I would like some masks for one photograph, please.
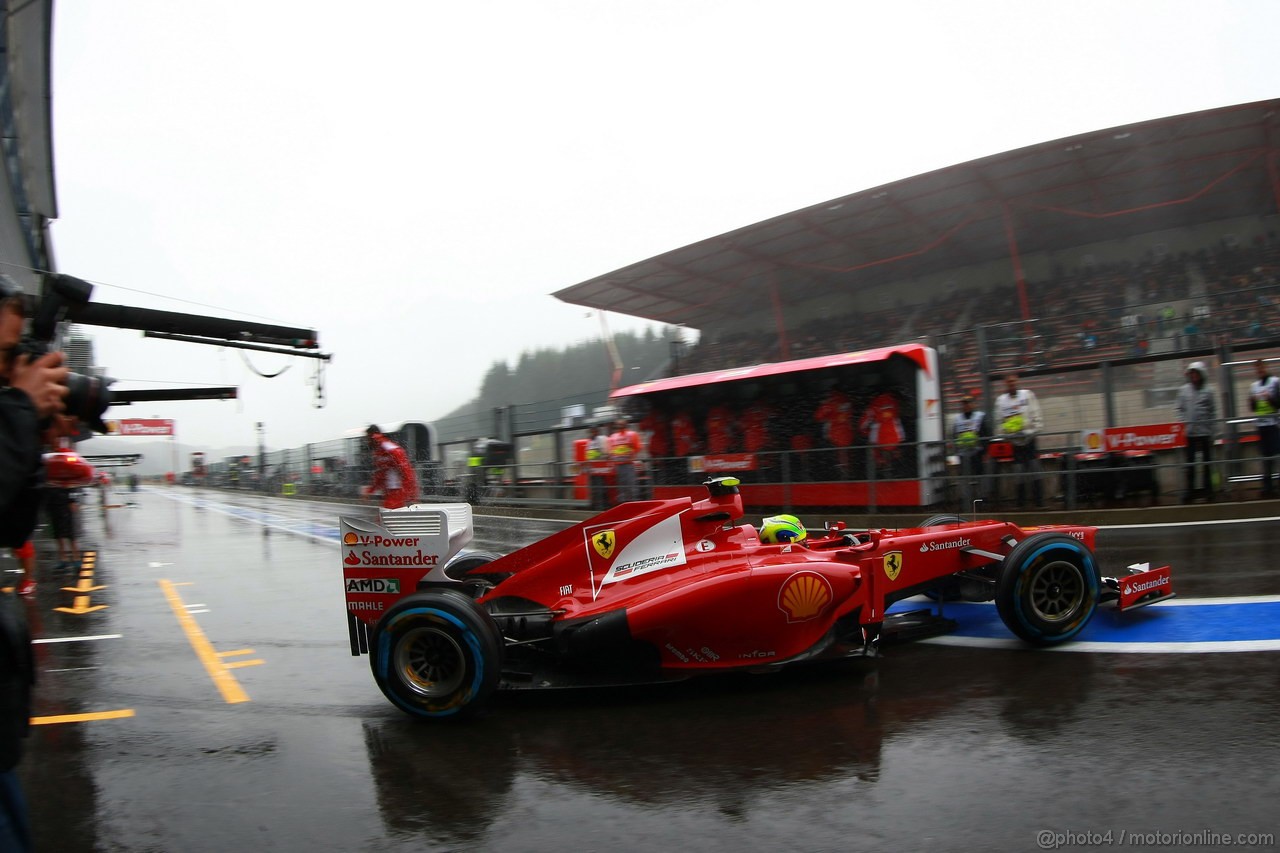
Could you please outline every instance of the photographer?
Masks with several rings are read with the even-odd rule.
[[[25,315],[25,294],[8,278],[0,275],[0,550],[21,547],[35,528],[39,504],[37,488],[42,476],[42,447],[40,421],[63,410],[68,371],[59,352],[34,357],[14,353],[21,338]],[[15,770],[30,720],[30,692],[35,674],[24,613],[11,593],[0,593],[0,850],[29,850],[31,842],[25,803]]]

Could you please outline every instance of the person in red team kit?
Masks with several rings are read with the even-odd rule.
[[[699,440],[697,432],[692,420],[686,412],[678,412],[672,418],[670,424],[674,452],[677,457],[689,457],[699,452]]]
[[[707,447],[707,454],[725,454],[733,451],[735,424],[731,413],[725,406],[715,406],[709,410],[706,419],[705,427]]]
[[[850,448],[854,441],[854,427],[853,404],[849,396],[839,389],[832,389],[814,413],[814,419],[822,424],[822,431],[828,445],[835,449],[836,467],[840,476],[850,476]]]
[[[644,419],[638,423],[642,434],[642,439],[646,444],[651,467],[651,472],[655,485],[665,484],[667,480],[667,471],[670,465],[671,447],[666,421],[657,410],[651,409]]]
[[[617,499],[619,503],[640,500],[638,485],[637,461],[644,448],[638,433],[630,427],[628,420],[619,417],[615,430],[609,437],[610,454],[614,465]]]
[[[404,449],[383,435],[377,425],[372,425],[366,430],[373,458],[373,481],[367,489],[368,494],[383,494],[382,508],[395,509],[403,507],[416,500],[418,492],[415,473]]]
[[[741,413],[740,420],[742,435],[742,449],[747,453],[759,455],[755,461],[756,470],[763,474],[772,472],[776,457],[771,454],[765,456],[765,452],[772,449],[771,431],[774,414],[773,406],[762,399],[756,399]]]
[[[859,429],[873,447],[874,463],[879,474],[892,476],[898,473],[901,445],[905,438],[905,431],[900,418],[900,402],[892,392],[882,392],[872,399],[860,422]]]

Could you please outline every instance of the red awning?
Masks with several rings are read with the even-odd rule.
[[[927,349],[923,344],[906,344],[898,346],[885,347],[856,352],[850,352],[776,363],[768,363],[745,367],[678,376],[641,383],[620,389],[611,394],[612,398],[627,397],[700,386],[845,366],[883,361],[895,355],[910,359],[923,370],[928,370]]]

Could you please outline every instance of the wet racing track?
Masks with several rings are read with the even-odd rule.
[[[981,613],[963,637],[891,647],[881,659],[826,672],[714,679],[647,691],[500,696],[491,713],[471,724],[438,726],[413,721],[392,707],[373,684],[366,659],[349,655],[335,526],[338,514],[371,515],[370,509],[189,490],[145,490],[110,496],[114,509],[85,508],[86,546],[96,553],[79,574],[58,578],[45,558],[37,593],[28,603],[39,669],[34,725],[21,769],[40,851],[585,850],[1022,850],[1113,845],[1207,849],[1275,845],[1280,693],[1280,575],[1275,556],[1278,519],[1103,529],[1097,550],[1106,572],[1139,560],[1173,564],[1178,601],[1137,612],[1135,624],[1109,627],[1100,612],[1098,632],[1073,653],[1033,651],[982,628]],[[477,547],[506,551],[552,532],[566,522],[477,516]]]

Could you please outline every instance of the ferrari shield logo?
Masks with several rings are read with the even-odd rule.
[[[883,558],[883,565],[885,573],[890,581],[896,580],[900,573],[903,563],[902,551],[893,551],[885,554]]]
[[[614,530],[602,530],[592,536],[592,544],[597,554],[603,559],[609,559],[612,555],[614,551],[616,543],[616,535]]]

